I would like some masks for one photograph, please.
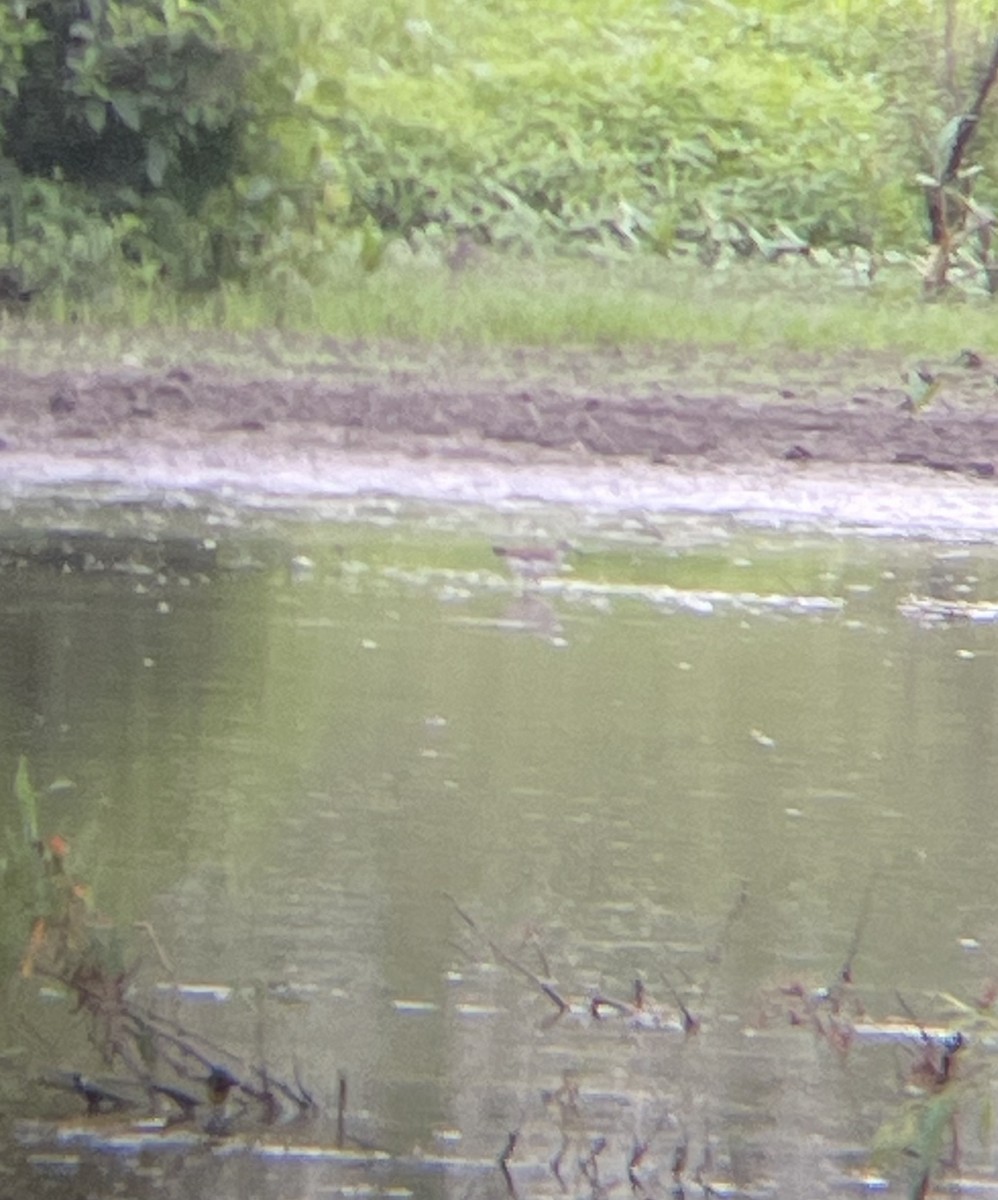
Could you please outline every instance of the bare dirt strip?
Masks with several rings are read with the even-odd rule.
[[[281,353],[251,364],[172,362],[162,356],[146,365],[40,369],[0,365],[0,487],[9,491],[103,484],[140,489],[230,490],[265,496],[320,497],[380,492],[443,501],[493,503],[516,497],[606,507],[733,513],[764,520],[835,524],[923,534],[986,536],[998,529],[998,381],[989,362],[943,366],[944,384],[928,411],[910,411],[902,362],[890,354],[834,357],[785,354],[755,360],[719,350],[466,351],[325,343],[319,353]]]

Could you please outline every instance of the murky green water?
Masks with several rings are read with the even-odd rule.
[[[691,522],[660,525],[513,509],[493,514],[408,512],[375,501],[325,510],[324,519],[145,506],[14,511],[0,534],[0,778],[11,778],[23,753],[41,796],[41,829],[69,840],[68,871],[92,890],[94,922],[120,938],[135,1001],[314,1096],[325,1115],[270,1128],[246,1113],[226,1139],[136,1137],[126,1116],[83,1118],[80,1098],[38,1084],[54,1068],[100,1072],[84,1016],[51,979],[19,976],[29,926],[22,897],[7,894],[0,949],[7,1015],[0,1029],[0,1191],[42,1195],[338,1195],[345,1189],[504,1197],[508,1187],[494,1162],[514,1129],[520,1133],[510,1167],[518,1195],[561,1194],[551,1159],[571,1195],[629,1195],[628,1162],[653,1196],[670,1191],[675,1148],[688,1141],[689,1165],[677,1180],[699,1195],[695,1180],[788,1199],[852,1188],[879,1127],[903,1111],[906,1074],[925,1048],[852,1033],[912,1012],[928,1025],[957,1021],[953,999],[970,1005],[997,971],[996,626],[986,608],[944,621],[917,620],[897,607],[909,594],[945,602],[998,600],[998,558],[988,549],[743,532]],[[986,1015],[968,1039],[962,1170],[986,1175],[993,1159],[979,1120],[995,1074]],[[834,983],[852,949],[855,994],[840,1022],[853,1041],[846,1055],[809,1027],[827,1020],[779,989]],[[573,572],[522,584],[490,551],[526,538],[576,540]],[[329,1161],[338,1074],[348,1081],[347,1136],[407,1159],[376,1168]],[[556,1010],[539,977],[582,1011],[595,995],[627,1001],[638,976],[664,1011],[596,1021]],[[702,1023],[695,1038],[677,1031],[677,996]],[[0,809],[16,843],[19,816],[12,797]],[[429,1166],[436,1155],[458,1160],[451,1172]]]

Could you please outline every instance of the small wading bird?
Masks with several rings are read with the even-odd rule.
[[[552,545],[541,544],[512,546],[496,545],[492,547],[494,554],[505,561],[513,573],[523,579],[539,579],[560,573],[564,566],[567,554],[578,552],[569,541],[560,540]]]

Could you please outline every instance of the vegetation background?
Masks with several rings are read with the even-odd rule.
[[[998,120],[984,88],[998,33],[996,0],[478,0],[61,0],[3,0],[0,15],[0,301],[52,317],[181,320],[436,336],[461,320],[445,281],[489,262],[478,321],[503,336],[502,315],[483,298],[508,281],[510,293],[564,293],[566,262],[591,293],[593,264],[628,264],[631,291],[666,277],[685,292],[694,273],[738,271],[746,261],[789,265],[807,294],[895,277],[894,292],[916,297],[924,287],[989,295],[996,278],[989,245],[998,201]],[[529,336],[547,303],[509,323],[506,336]],[[586,326],[577,304],[553,336]],[[606,336],[648,332],[629,315]],[[933,228],[932,205],[944,205],[952,229]]]

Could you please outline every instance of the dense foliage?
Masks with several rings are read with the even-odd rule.
[[[472,6],[457,0],[247,0],[4,0],[0,9],[0,268],[0,298],[26,299],[36,286],[82,296],[127,281],[207,290],[230,278],[290,290],[317,284],[349,256],[374,270],[393,239],[424,255],[458,257],[477,244],[530,252],[546,245],[569,251],[686,253],[713,265],[740,254],[774,256],[807,248],[917,255],[931,238],[925,192],[952,140],[953,120],[969,110],[998,30],[998,0],[756,0],[485,0]],[[976,213],[998,206],[997,119],[987,104],[974,133],[958,186],[973,193]]]

